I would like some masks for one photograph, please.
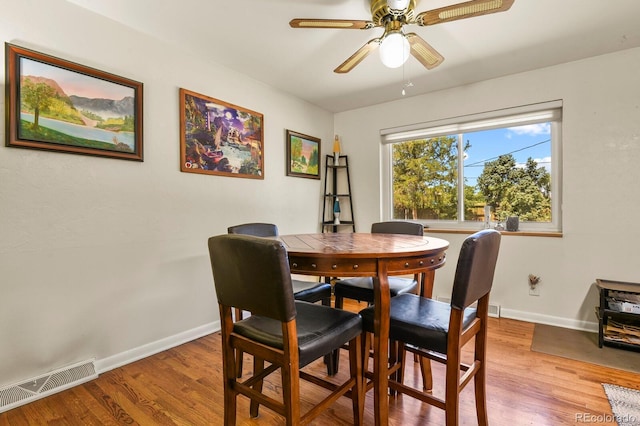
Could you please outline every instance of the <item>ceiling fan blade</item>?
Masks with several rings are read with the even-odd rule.
[[[422,26],[426,26],[488,14],[506,11],[511,7],[515,0],[473,0],[448,6],[423,12],[416,16],[416,23]]]
[[[293,28],[318,28],[341,29],[367,29],[372,28],[376,25],[371,21],[359,20],[324,19],[323,19],[292,19],[289,24]]]
[[[381,40],[378,38],[369,41],[345,61],[334,70],[335,73],[347,73],[357,65],[367,56],[378,48]]]
[[[405,36],[409,42],[410,46],[410,53],[421,63],[428,69],[434,68],[444,61],[444,57],[423,39],[415,33],[410,33]]]

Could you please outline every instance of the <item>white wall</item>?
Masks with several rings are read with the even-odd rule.
[[[333,115],[217,65],[155,40],[61,0],[0,0],[0,41],[15,44],[144,83],[144,163],[0,146],[0,387],[82,360],[96,357],[99,367],[108,368],[216,328],[218,314],[206,245],[207,237],[225,232],[228,225],[255,220],[276,222],[283,233],[319,231],[321,181],[285,176],[285,128],[322,138],[324,152],[330,152],[333,133]],[[265,180],[233,178],[179,172],[179,115],[178,89],[182,87],[265,114]],[[0,138],[4,143],[5,97],[1,97]],[[4,65],[0,77],[4,81]]]
[[[380,219],[380,129],[558,99],[563,99],[563,238],[552,238],[503,236],[491,303],[500,304],[506,316],[579,328],[595,329],[597,297],[592,284],[598,278],[640,282],[640,273],[637,266],[640,208],[637,185],[640,177],[640,48],[622,52],[506,77],[389,103],[335,114],[335,130],[342,138],[345,152],[349,155],[358,231],[366,231],[371,223]],[[435,294],[448,296],[463,235],[436,234],[451,241],[447,265],[436,272]],[[527,279],[529,272],[541,276],[540,297],[529,296]]]

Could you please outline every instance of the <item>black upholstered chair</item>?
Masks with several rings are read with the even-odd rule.
[[[403,294],[391,299],[390,314],[390,339],[399,343],[407,350],[446,365],[444,398],[437,398],[429,391],[420,391],[403,383],[404,351],[399,358],[400,365],[399,374],[390,376],[389,385],[391,390],[403,393],[445,410],[446,426],[454,426],[459,424],[459,393],[474,378],[477,418],[479,425],[487,425],[486,390],[486,355],[489,296],[492,286],[501,237],[500,233],[494,230],[483,230],[466,238],[462,244],[455,274],[450,304],[412,294]],[[461,350],[469,341],[474,342],[473,362],[468,364],[461,363]],[[373,306],[361,311],[365,331],[373,331]]]
[[[330,284],[313,281],[309,281],[292,279],[292,285],[295,299],[313,303],[320,302],[324,305],[329,306],[331,305],[332,288]],[[247,223],[228,227],[228,234],[237,234],[250,235],[260,237],[273,237],[279,235],[277,225],[269,223]]]
[[[313,303],[320,302],[324,305],[331,306],[332,287],[329,283],[325,283],[291,279],[295,299]],[[228,227],[228,234],[235,234],[250,235],[258,237],[273,237],[278,235],[278,229],[275,224],[267,223],[246,223]],[[242,352],[238,351],[237,358],[238,356],[238,377],[241,377],[243,365],[242,358]],[[238,308],[235,312],[236,321],[243,318],[243,312]],[[331,373],[335,370],[331,364],[332,360],[328,358],[328,371]]]
[[[371,277],[358,277],[356,278],[348,278],[336,281],[334,285],[335,306],[338,308],[343,308],[343,299],[346,298],[372,304],[374,301],[373,281]],[[371,233],[400,234],[414,235],[423,236],[423,225],[418,223],[403,221],[389,221],[371,224]],[[420,277],[414,275],[413,279],[401,277],[388,277],[391,298],[392,297],[405,293],[417,293],[420,283]]]
[[[244,235],[227,235],[210,237],[208,243],[215,286],[220,310],[224,377],[224,425],[236,425],[236,402],[238,393],[251,399],[251,416],[256,418],[260,404],[285,417],[287,425],[305,424],[322,412],[340,396],[349,396],[352,400],[354,425],[363,425],[364,398],[362,360],[362,322],[359,314],[294,299],[291,277],[286,249],[280,241]],[[331,383],[322,378],[301,370],[305,366],[344,345],[349,345],[350,375],[343,383]],[[328,396],[303,415],[300,410],[300,378],[327,389]],[[236,352],[240,350],[254,357],[253,375],[244,382],[237,378]],[[263,379],[278,370],[282,379],[282,401],[262,393]],[[234,322],[231,311],[235,308],[252,312],[250,317]],[[265,361],[270,363],[265,369]]]

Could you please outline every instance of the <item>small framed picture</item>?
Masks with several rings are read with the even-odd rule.
[[[286,130],[286,136],[287,176],[301,177],[315,179],[320,179],[321,140],[317,138],[289,130]]]
[[[5,52],[7,75],[7,102],[6,145],[10,147],[28,148],[139,161],[143,161],[143,140],[142,136],[143,122],[143,84],[132,80],[10,44],[5,42]]]
[[[182,172],[245,178],[264,179],[264,119],[263,114],[181,88],[180,93],[180,166]]]

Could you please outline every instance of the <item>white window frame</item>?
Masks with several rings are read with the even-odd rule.
[[[543,223],[527,222],[520,222],[519,229],[523,231],[544,232],[561,232],[562,228],[562,100],[552,101],[444,119],[404,126],[384,129],[380,130],[381,142],[380,154],[381,184],[381,208],[383,220],[393,220],[392,189],[392,144],[398,142],[452,135],[477,131],[547,122],[551,122],[551,151],[552,161],[551,198],[552,222]],[[433,229],[464,229],[473,230],[484,228],[484,222],[472,221],[464,221],[464,214],[458,214],[459,220],[418,220]],[[461,183],[464,163],[461,157],[458,162],[460,174],[459,192],[464,191]],[[463,155],[462,149],[458,149],[459,155]],[[463,204],[458,205],[459,210]]]

